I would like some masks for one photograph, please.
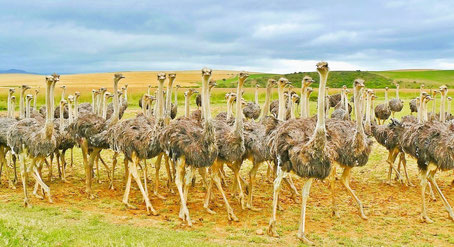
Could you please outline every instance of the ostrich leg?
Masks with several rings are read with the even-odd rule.
[[[426,186],[428,182],[427,178],[428,176],[429,170],[426,171],[421,173],[421,189],[422,207],[422,211],[420,217],[421,222],[432,223],[434,222],[427,216],[426,207],[425,196],[425,192]]]
[[[406,162],[405,153],[403,152],[401,152],[399,156],[399,164],[402,163],[407,182],[407,185],[412,187],[414,186],[411,182],[408,175]]]
[[[50,161],[48,165],[49,165],[48,181],[48,182],[52,182],[52,178],[53,168],[52,169],[54,154],[53,152],[50,156]]]
[[[61,162],[60,162],[62,166],[62,180],[63,182],[67,182],[66,177],[66,163],[65,156],[66,150],[62,150],[60,157],[61,158]]]
[[[115,190],[114,185],[114,175],[117,162],[118,152],[114,152],[112,160],[113,160],[112,165],[112,171],[110,183],[109,187],[111,190]]]
[[[7,155],[8,157],[8,159],[4,161],[6,161],[5,172],[8,180],[8,184],[9,188],[16,189],[16,188],[13,181],[11,180],[10,175],[10,167],[14,167],[14,171],[15,169],[15,164],[13,164],[12,159],[12,154],[10,150]]]
[[[149,196],[148,189],[148,174],[147,169],[148,171],[146,159],[143,160],[144,166],[143,170],[144,176],[144,187],[146,195]]]
[[[60,160],[61,160],[59,151],[57,150],[56,149],[55,153],[57,164],[58,172],[60,180],[62,177],[62,173],[61,164]]]
[[[229,167],[234,173],[235,182],[233,187],[234,189],[234,193],[236,193],[235,190],[237,190],[238,194],[238,198],[240,203],[243,210],[245,209],[245,200],[244,193],[243,193],[241,180],[239,174],[240,167],[238,164],[234,163],[230,164],[228,164]]]
[[[342,183],[347,190],[356,201],[358,204],[358,205],[360,212],[360,217],[363,219],[367,219],[367,218],[364,213],[363,206],[361,202],[354,192],[350,187],[349,183],[351,175],[351,167],[347,167],[345,168],[341,178]]]
[[[192,184],[192,179],[195,173],[195,168],[191,167],[186,167],[185,169],[185,173],[184,184],[183,193],[184,199],[187,205],[187,199],[190,186],[191,182]],[[179,217],[184,220],[184,216],[183,207],[180,207]]]
[[[98,155],[96,155],[95,160],[94,159],[96,166],[96,179],[97,183],[101,184],[99,183],[101,183],[99,171],[99,159]]]
[[[25,153],[21,153],[20,155],[19,153],[20,170],[22,183],[23,187],[24,195],[24,206],[27,207],[31,207],[31,205],[29,202],[27,189],[28,173],[25,161]]]
[[[269,227],[267,231],[268,235],[272,236],[273,237],[279,237],[279,236],[275,228],[276,222],[276,215],[278,204],[279,197],[279,193],[281,188],[281,183],[285,172],[280,168],[278,163],[278,165],[276,175],[276,177],[274,181],[273,191],[272,218],[271,218],[269,223]]]
[[[144,198],[148,215],[156,215],[158,214],[152,205],[147,194],[146,193],[141,181],[140,176],[137,170],[137,166],[139,165],[140,161],[140,160],[133,152],[132,158],[133,162],[131,163],[132,165],[130,168],[131,171],[130,171],[136,182]]]
[[[309,196],[310,189],[313,179],[314,178],[309,178],[304,185],[302,191],[302,201],[301,216],[299,229],[297,235],[298,238],[304,243],[308,245],[313,245],[313,242],[312,242],[305,237],[305,222],[306,208],[307,200]]]
[[[122,201],[124,205],[128,208],[132,209],[136,209],[138,208],[130,204],[129,203],[129,196],[131,185],[132,175],[131,170],[128,170],[128,174],[126,176],[127,182],[126,180],[126,185],[124,194],[123,199]],[[125,161],[127,160],[125,157]]]
[[[248,200],[246,206],[249,209],[253,211],[259,211],[262,209],[258,209],[254,207],[253,206],[253,195],[252,197],[253,191],[253,185],[255,181],[257,171],[260,165],[261,164],[254,161],[253,162],[253,166],[249,172],[249,176],[248,195]]]
[[[444,205],[448,213],[450,220],[454,221],[454,214],[453,210],[451,206],[447,200],[436,182],[435,177],[434,177],[437,170],[438,169],[433,169],[435,170],[430,171],[428,177],[429,182],[430,182],[437,192],[441,198]]]
[[[155,176],[154,187],[154,191],[153,191],[155,196],[163,200],[167,199],[164,196],[160,195],[158,191],[159,191],[159,173],[161,165],[162,157],[163,157],[163,153],[162,153],[160,154],[159,154],[156,160],[155,165]]]
[[[398,149],[394,149],[390,151],[389,151],[387,160],[386,161],[389,165],[388,179],[387,183],[388,185],[392,185],[391,178],[393,169],[396,173],[396,177],[400,177],[400,173],[394,166],[394,164],[398,154],[399,154],[399,150]]]
[[[223,163],[220,163],[218,162],[216,160],[212,166],[212,179],[217,188],[222,195],[224,201],[226,206],[228,217],[229,220],[234,221],[238,221],[238,219],[234,213],[228,201],[224,191],[222,187],[219,168],[220,169],[222,167]]]
[[[74,149],[75,148],[71,148],[71,157],[70,161],[71,159],[70,165],[72,169],[73,165],[73,158],[74,154],[73,156],[74,151],[73,153]]]
[[[103,159],[101,155],[100,154],[99,152],[98,156],[98,160],[102,162],[101,163],[105,168],[106,169],[109,183],[110,185],[111,179],[111,172],[109,167]]]
[[[336,174],[337,164],[332,166],[332,170],[330,176],[330,186],[332,197],[332,215],[336,217],[339,217],[339,214],[337,210],[336,197],[335,190],[335,186]]]
[[[42,180],[39,173],[37,168],[36,167],[36,159],[33,159],[32,162],[31,167],[33,168],[33,172],[32,175],[37,182],[46,193],[47,193],[48,197],[49,203],[53,203],[52,199],[51,198],[50,189]],[[43,162],[42,160],[39,162]]]
[[[179,159],[177,160],[176,167],[176,174],[175,181],[180,197],[181,202],[180,217],[183,221],[187,221],[188,226],[192,226],[192,222],[189,215],[189,210],[188,210],[184,196],[183,188],[184,178],[185,163],[184,159]]]

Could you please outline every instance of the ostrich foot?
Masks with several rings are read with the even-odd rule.
[[[123,202],[123,203],[125,206],[126,207],[129,209],[135,210],[139,210],[138,209],[136,206],[132,205],[131,204],[127,202]]]
[[[284,210],[281,204],[279,202],[277,205],[277,210],[279,211],[283,211]]]
[[[338,211],[337,210],[333,210],[332,212],[332,216],[336,218],[340,218],[340,215]]]
[[[239,220],[234,213],[232,209],[229,209],[228,212],[228,217],[229,221],[231,221],[238,222]]]
[[[430,224],[434,222],[426,215],[422,214],[420,216],[420,220],[422,223],[426,223]]]
[[[368,218],[364,213],[363,209],[361,207],[360,213],[360,217],[364,220],[368,220]]]
[[[11,189],[16,190],[16,187],[12,181],[9,181],[8,187]]]
[[[277,232],[275,228],[276,222],[275,220],[270,220],[269,226],[267,232],[267,233],[269,236],[278,238],[279,236],[279,234]]]
[[[147,205],[146,207],[147,211],[147,214],[149,215],[156,216],[160,214],[151,206],[151,205]]]
[[[305,244],[307,245],[314,246],[315,244],[313,242],[306,238],[304,234],[302,234],[298,233],[297,236],[297,238]]]
[[[156,192],[154,192],[154,195],[159,198],[159,199],[164,200],[167,198],[163,196]]]
[[[112,183],[109,185],[109,189],[112,190],[116,190],[113,184]]]
[[[44,198],[44,196],[40,195],[36,192],[33,192],[33,195],[37,198],[43,200]]]
[[[53,200],[52,200],[50,195],[49,194],[48,201],[49,203],[53,204],[54,203]]]
[[[32,206],[29,202],[27,197],[25,200],[24,198],[24,207],[27,208],[32,208]]]
[[[252,206],[252,203],[247,203],[246,206],[246,208],[254,212],[259,212],[263,210],[259,208],[254,208],[256,207]]]
[[[407,183],[408,188],[409,187],[415,187],[414,183],[413,185],[409,180]]]
[[[245,201],[243,193],[242,195],[241,193],[238,197],[239,202],[241,206],[242,210],[245,210],[246,209],[245,205]]]
[[[300,198],[299,200],[296,193],[292,193],[291,198],[293,201],[293,202],[298,204],[302,202],[301,201]]]
[[[216,212],[207,207],[204,209],[210,214],[215,215],[216,213]]]

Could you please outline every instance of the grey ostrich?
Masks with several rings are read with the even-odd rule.
[[[454,169],[454,149],[453,142],[454,138],[453,125],[437,121],[427,121],[420,123],[411,123],[413,122],[402,123],[396,120],[392,119],[391,127],[398,133],[399,138],[399,142],[405,152],[416,159],[421,178],[422,211],[420,217],[421,222],[433,223],[433,222],[427,215],[425,197],[425,188],[429,182],[435,189],[441,198],[451,220],[454,220],[454,213],[449,203],[440,189],[435,179],[436,172],[440,170],[445,171]]]
[[[307,244],[313,243],[305,237],[305,224],[306,206],[311,185],[314,179],[324,179],[330,174],[331,168],[331,156],[333,153],[328,144],[325,122],[325,88],[329,70],[327,62],[319,62],[317,67],[320,77],[317,117],[317,122],[309,118],[302,118],[285,122],[277,128],[277,133],[271,141],[271,147],[278,163],[277,168],[277,176],[274,182],[273,205],[273,211],[268,230],[268,234],[272,236],[278,236],[275,228],[276,224],[276,215],[280,186],[282,179],[287,176],[289,172],[294,172],[299,176],[307,179],[304,184],[302,191],[302,203],[301,218],[297,235],[300,240]],[[284,111],[284,105],[280,104],[280,111]]]
[[[410,106],[411,116],[414,112],[418,112],[419,104],[419,97],[416,98],[409,101],[409,108]]]
[[[331,119],[327,121],[327,127],[329,136],[334,140],[332,143],[337,154],[334,160],[336,166],[333,166],[333,171],[331,175],[331,183],[333,211],[333,215],[338,215],[335,200],[335,188],[334,184],[337,166],[344,169],[342,174],[341,181],[343,185],[346,189],[356,201],[358,203],[360,218],[367,219],[364,213],[363,206],[361,202],[354,192],[350,187],[349,182],[351,175],[351,169],[355,167],[362,167],[367,163],[372,147],[373,141],[366,136],[363,125],[362,102],[364,86],[364,80],[360,79],[356,79],[353,86],[354,92],[355,122],[335,119]]]
[[[61,116],[60,111],[60,105],[56,107],[54,111],[54,118],[59,118]],[[67,86],[63,85],[59,87],[62,89],[61,98],[61,100],[65,100],[65,97],[66,87]],[[67,103],[63,111],[63,116],[66,120],[69,116]]]
[[[19,112],[19,118],[24,120],[26,111],[25,108],[25,94],[27,90],[31,88],[31,87],[27,85],[23,85],[22,84],[20,93]]]
[[[8,129],[17,122],[14,116],[14,107],[15,96],[11,95],[16,91],[13,87],[8,90],[8,97],[7,101],[8,105],[8,112],[7,117],[0,117],[0,179],[1,177],[1,171],[4,166],[5,168],[5,174],[7,178],[8,183],[8,187],[15,189],[15,186],[10,177],[10,171],[8,162],[11,162],[12,158],[13,157],[9,158],[12,154],[11,155],[10,149],[8,145],[7,138]],[[6,159],[8,152],[8,160]]]
[[[243,119],[242,104],[241,100],[237,98],[236,103],[236,116],[234,125],[230,126],[225,120],[218,120],[214,121],[218,151],[217,159],[215,161],[216,167],[219,163],[222,167],[225,163],[234,172],[234,188],[238,189],[239,199],[242,209],[245,209],[245,199],[242,188],[240,176],[239,172],[244,158],[245,151],[243,125],[244,127]],[[236,95],[241,95],[243,85],[245,81],[250,75],[246,72],[240,72],[238,78],[238,83]],[[204,206],[210,213],[211,211],[208,206],[211,192],[211,182],[208,187],[207,194]],[[227,210],[232,213],[232,218],[236,218],[235,217],[231,208]]]
[[[178,111],[178,90],[181,86],[180,85],[176,85],[175,90],[174,102],[171,106],[171,119],[175,119],[176,116]]]
[[[187,206],[187,198],[190,185],[195,169],[203,169],[211,166],[212,170],[212,180],[222,194],[227,207],[229,219],[236,219],[224,193],[220,181],[218,169],[220,163],[215,163],[217,156],[218,150],[217,146],[215,128],[212,122],[210,110],[209,87],[208,83],[211,76],[211,69],[204,68],[202,71],[202,99],[201,99],[203,115],[203,122],[199,122],[189,118],[182,118],[177,121],[173,121],[161,131],[160,142],[162,147],[172,160],[176,167],[176,173],[175,182],[177,186],[181,202],[180,214],[179,215],[182,220],[186,221],[190,227],[192,224]]]
[[[17,122],[9,128],[7,135],[8,147],[9,145],[13,152],[19,155],[22,182],[24,193],[24,203],[26,207],[30,206],[27,190],[27,186],[28,174],[31,172],[34,178],[45,191],[47,193],[49,202],[52,202],[49,187],[43,182],[37,169],[37,165],[44,162],[45,158],[54,152],[56,147],[56,138],[52,119],[53,111],[53,107],[51,98],[53,97],[53,89],[52,84],[59,80],[59,76],[48,76],[46,79],[46,116],[45,123],[42,122],[33,118],[24,119]],[[25,161],[25,156],[31,157],[31,162],[27,164]]]
[[[79,112],[79,116],[70,127],[71,132],[74,138],[78,142],[81,147],[86,176],[86,194],[93,200],[94,196],[92,189],[92,178],[93,166],[95,159],[97,159],[102,149],[109,148],[108,137],[107,131],[118,122],[119,118],[118,85],[119,81],[125,77],[121,74],[114,74],[113,87],[114,95],[113,99],[114,105],[114,114],[110,119],[106,120],[96,113],[88,112]],[[91,149],[91,153],[89,153],[89,149]]]
[[[307,108],[308,99],[307,101],[308,94],[307,96],[307,91],[309,87],[314,81],[311,77],[307,76],[306,76],[302,79],[301,98],[301,111],[300,116],[301,118],[305,118],[309,117],[309,112],[307,112],[308,106]]]
[[[377,119],[379,124],[383,124],[390,116],[391,115],[391,111],[389,106],[388,95],[388,87],[386,87],[385,90],[385,102],[376,106],[375,109],[375,115]]]
[[[247,102],[246,106],[243,108],[243,112],[244,116],[248,119],[253,119],[255,120],[259,118],[261,111],[258,99],[258,84],[256,84],[255,89],[255,101],[253,102]]]
[[[75,102],[75,107],[76,108],[77,106],[78,110],[77,114],[75,113],[76,116],[80,111],[81,112],[90,112],[94,113],[96,112],[96,108],[97,102],[96,104],[96,99],[98,92],[97,90],[93,89],[92,90],[92,103],[82,103],[76,106],[76,104]],[[77,102],[77,100],[80,95],[80,92],[79,95],[75,94],[76,97],[75,101],[76,102]],[[77,119],[77,116],[76,117]]]
[[[185,112],[184,116],[187,117],[191,116],[190,115],[190,99],[193,94],[198,94],[198,91],[194,89],[189,89],[184,93],[185,103]]]
[[[395,83],[396,87],[396,97],[390,100],[389,103],[389,107],[392,113],[392,117],[394,118],[395,111],[396,112],[401,112],[403,108],[403,102],[399,97],[399,87],[400,87],[398,83]]]
[[[335,106],[335,110],[332,112],[331,117],[332,118],[334,118],[344,120],[349,120],[350,118],[350,114],[348,104],[347,87],[344,85],[341,92],[341,101]]]

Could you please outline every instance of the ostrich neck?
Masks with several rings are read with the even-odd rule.
[[[125,88],[124,93],[124,102],[127,103],[128,101],[128,90],[129,89]]]
[[[51,98],[52,92],[51,94],[52,88],[52,86],[50,85],[48,85],[46,91],[46,125],[52,123],[51,115],[53,115],[52,112],[51,108],[52,106]]]
[[[445,96],[443,93],[441,96],[440,114],[440,120],[441,122],[445,122],[446,117],[445,106]]]
[[[388,90],[385,90],[385,102],[384,103],[387,108],[388,106],[388,102],[389,104],[388,99]]]
[[[144,95],[141,100],[142,104],[142,109],[144,117],[145,116],[147,116],[147,109],[148,103],[149,102],[145,101],[145,95]]]
[[[11,118],[15,118],[15,101],[11,101]]]
[[[164,80],[160,80],[158,86],[158,90],[157,94],[158,96],[157,100],[156,109],[157,110],[155,114],[158,119],[162,119],[163,115],[163,102],[164,104],[163,95],[163,88]]]
[[[278,120],[284,121],[285,117],[285,104],[284,91],[282,86],[278,86],[278,95],[279,101],[278,116]]]
[[[62,89],[61,100],[65,99],[65,89]]]
[[[101,115],[101,109],[102,109],[101,105],[102,107],[101,102],[101,94],[98,94],[96,97],[96,102],[97,104],[96,109],[96,113],[98,116]]]
[[[211,116],[209,104],[210,104],[209,99],[210,92],[209,94],[209,87],[208,83],[210,78],[205,78],[207,77],[203,76],[203,88],[202,101],[203,115],[205,123],[207,123],[211,121]]]
[[[149,87],[148,86],[147,93],[149,96],[150,94],[151,88]]]
[[[424,105],[424,100],[422,96],[421,96],[419,100],[418,115],[418,123],[422,123],[424,119],[423,120],[424,116],[424,108],[423,103]]]
[[[105,109],[103,109],[105,101],[105,91],[103,91],[102,94],[100,94],[99,112],[99,116],[100,115],[102,116],[103,114],[103,110]]]
[[[11,105],[12,107],[11,102],[12,104],[11,100],[11,96],[12,98],[11,92],[8,92],[7,107],[7,116],[10,118],[12,118],[11,113]]]
[[[171,111],[171,105],[172,93],[172,89],[174,78],[169,78],[169,83],[167,89],[166,99],[166,103],[165,108],[166,116],[165,116],[168,121],[170,119]]]
[[[363,115],[361,110],[361,98],[362,90],[355,87],[354,96],[355,112],[356,126],[358,133],[363,134],[364,134],[363,123],[362,124],[363,119]],[[348,109],[347,110],[348,112]]]
[[[371,117],[370,113],[371,109],[371,97],[368,93],[366,96],[366,107],[365,116],[366,120],[365,118],[365,123],[368,125],[370,125],[371,121]]]
[[[25,117],[24,101],[25,93],[26,90],[24,89],[22,89],[20,95],[20,117],[21,119]]]
[[[371,97],[370,113],[370,118],[371,120],[374,119],[375,115],[374,105],[374,101]]]
[[[26,118],[30,118],[30,112],[31,100],[28,99],[26,103]]]
[[[189,117],[190,108],[189,107],[189,101],[190,97],[189,95],[185,95],[185,117]]]
[[[259,104],[259,100],[258,87],[256,87],[255,90],[255,104],[259,105],[257,104]]]
[[[325,113],[326,115],[325,108],[325,104],[326,96],[325,98],[326,83],[328,75],[329,72],[323,72],[325,73],[320,73],[320,80],[318,96],[317,122],[316,127],[314,134],[321,133],[321,132],[325,133],[326,132],[325,125]]]
[[[236,110],[235,129],[236,133],[244,133],[242,132],[243,128],[243,114],[242,110],[241,93],[244,81],[245,80],[239,80],[239,82],[237,88],[237,93]]]
[[[74,118],[78,118],[78,97],[76,97],[74,103]]]
[[[119,117],[119,103],[118,90],[118,86],[119,80],[114,79],[114,84],[113,88],[114,92],[113,101],[113,106],[114,110],[112,118],[114,120],[111,122],[115,122],[118,121]]]
[[[104,97],[103,102],[103,109],[102,116],[105,120],[107,117],[107,100],[104,96],[103,99]]]
[[[293,100],[289,97],[290,98],[289,105],[290,115],[291,119],[295,119],[294,108],[294,104]]]
[[[436,109],[436,95],[434,94],[432,106],[432,111],[435,115]]]
[[[305,99],[306,103],[305,104],[306,109],[305,111],[306,117],[310,117],[310,95],[309,90],[306,94]]]
[[[396,98],[399,99],[399,85],[397,85],[396,88]]]
[[[230,96],[227,101],[227,120],[230,120],[232,115],[232,101]]]
[[[178,88],[175,89],[174,100],[174,104],[176,108],[178,105]]]
[[[307,117],[306,106],[306,90],[307,88],[305,84],[304,86],[304,82],[301,90],[301,107],[300,116],[301,118],[305,118]]]
[[[270,97],[272,89],[271,86],[268,86],[266,90],[265,102],[264,105],[262,113],[261,120],[262,120],[268,115],[269,111],[270,101]]]
[[[73,112],[73,106],[71,102],[68,102],[68,123],[70,124],[72,123],[74,119]]]
[[[92,92],[92,112],[95,113],[96,113],[96,97],[95,93]]]
[[[39,94],[35,93],[33,100],[34,100],[33,107],[34,110],[37,110],[37,95]]]

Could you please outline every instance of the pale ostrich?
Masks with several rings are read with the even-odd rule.
[[[119,121],[119,117],[118,86],[119,81],[125,77],[121,74],[115,74],[114,77],[113,89],[114,95],[113,99],[114,105],[114,114],[110,119],[106,120],[96,113],[88,112],[79,112],[79,116],[70,127],[71,132],[81,147],[86,176],[86,194],[93,200],[94,196],[92,189],[92,179],[93,165],[95,160],[99,155],[102,149],[109,148],[107,131]],[[89,154],[89,148],[93,151]]]
[[[176,173],[175,182],[177,186],[181,201],[180,218],[187,222],[190,227],[192,224],[187,206],[187,199],[188,191],[195,169],[203,169],[212,166],[212,180],[222,194],[227,207],[229,219],[237,220],[228,202],[221,185],[218,171],[220,164],[214,162],[217,157],[218,150],[216,139],[215,129],[211,119],[209,92],[209,87],[208,83],[212,73],[211,69],[204,68],[202,71],[202,99],[201,99],[203,115],[203,122],[198,122],[191,119],[183,118],[178,121],[174,121],[164,128],[161,133],[160,142],[164,149],[169,155],[176,167]]]
[[[126,85],[122,88],[122,91],[119,91],[117,95],[119,102],[119,106],[118,113],[119,119],[123,119],[122,118],[125,112],[128,107],[128,91],[127,93],[128,84],[124,84]],[[114,111],[114,105],[113,103],[109,103],[107,107],[107,112],[106,119],[110,119],[111,118]],[[124,95],[123,96],[123,97],[120,96]]]
[[[175,119],[176,116],[178,111],[178,90],[181,86],[180,85],[176,85],[175,90],[174,102],[175,103],[171,104],[171,119]]]
[[[37,100],[39,92],[39,88],[38,88],[34,90],[34,98],[33,109],[34,111],[38,111],[37,104]]]
[[[392,113],[392,117],[394,118],[394,113],[397,112],[401,112],[403,108],[403,102],[399,97],[399,87],[400,87],[398,83],[395,83],[396,87],[396,97],[390,100],[389,103],[389,107]]]
[[[59,76],[52,77],[48,76],[46,79],[46,119],[44,123],[33,118],[24,119],[17,122],[9,128],[7,135],[8,147],[9,145],[13,152],[19,155],[22,182],[24,193],[24,203],[26,207],[30,206],[27,189],[28,175],[31,171],[34,178],[44,190],[47,193],[49,202],[52,202],[49,187],[43,182],[37,169],[37,165],[44,162],[45,158],[54,152],[56,147],[56,138],[52,119],[53,111],[53,107],[51,98],[53,97],[53,89],[52,84],[59,80]],[[30,163],[25,163],[25,155],[32,159]]]
[[[414,112],[418,112],[419,104],[419,97],[416,98],[409,101],[409,105],[411,113],[409,114],[413,115]]]
[[[298,105],[300,102],[300,96],[299,98],[298,94],[294,93],[294,95],[293,93],[291,97],[292,103],[292,108],[291,117],[292,119],[296,118],[297,111],[298,109]]]
[[[31,88],[30,86],[26,85],[22,85],[21,87],[19,107],[20,108],[19,111],[20,111],[19,115],[19,119],[24,119],[25,117],[25,94],[27,90]]]
[[[243,112],[244,116],[248,119],[253,119],[255,120],[259,118],[261,111],[259,103],[258,90],[259,86],[260,85],[256,84],[255,89],[255,101],[253,102],[247,102],[246,106],[243,108]]]
[[[54,118],[60,118],[61,114],[60,113],[60,105],[56,107],[54,111]],[[65,103],[65,107],[63,111],[63,116],[66,120],[69,116],[68,109],[68,105],[66,104]],[[62,90],[61,96],[61,100],[65,100],[65,98],[66,86],[64,85],[60,86],[60,87]]]
[[[391,111],[389,107],[388,94],[388,87],[386,87],[385,90],[385,102],[376,106],[375,109],[375,115],[377,119],[379,124],[383,124],[390,116],[391,115]]]
[[[341,92],[341,101],[335,106],[335,110],[332,112],[331,117],[332,118],[334,118],[344,120],[349,120],[350,118],[350,114],[348,104],[347,87],[344,85]]]
[[[273,205],[273,211],[268,230],[268,234],[274,236],[278,236],[275,228],[276,222],[276,213],[281,182],[284,177],[288,176],[288,172],[293,172],[303,178],[307,178],[302,190],[302,205],[301,218],[297,235],[300,240],[307,244],[313,243],[305,237],[305,224],[306,206],[312,181],[315,179],[324,179],[330,174],[331,168],[331,156],[333,152],[330,148],[328,144],[325,122],[325,103],[326,99],[325,94],[325,88],[329,70],[327,62],[321,62],[317,64],[317,69],[320,75],[319,94],[318,99],[317,120],[316,124],[311,118],[302,118],[288,121],[279,126],[276,134],[273,140],[271,140],[273,152],[277,160],[277,176],[274,182]],[[280,104],[280,111],[284,112],[284,105]]]
[[[92,89],[92,103],[82,103],[77,106],[78,110],[77,114],[80,112],[90,112],[95,113],[96,111],[96,107],[97,103],[96,100],[98,93],[98,91],[94,89]],[[77,94],[75,94],[76,98],[76,102],[80,94],[80,92],[78,97]],[[76,109],[76,105],[75,103],[75,107]],[[76,115],[76,112],[75,113]]]
[[[447,97],[447,110],[446,115],[447,121],[449,121],[453,119],[453,116],[451,112],[452,97]]]
[[[185,117],[189,117],[190,113],[190,99],[193,94],[198,94],[198,91],[194,89],[189,89],[184,93],[185,103]]]
[[[447,86],[443,85],[444,86],[440,86],[439,89],[441,95],[440,112],[439,121],[441,122],[445,122],[447,117],[446,111],[445,110],[446,98],[448,93],[448,89]]]
[[[333,215],[338,215],[335,200],[335,190],[334,185],[337,165],[339,167],[344,169],[342,174],[341,181],[343,185],[346,189],[356,201],[358,203],[360,218],[367,219],[364,213],[363,206],[361,202],[354,192],[350,187],[349,182],[351,175],[351,169],[355,167],[362,167],[367,163],[372,147],[373,141],[367,137],[364,130],[362,108],[362,92],[364,89],[364,80],[360,79],[356,79],[353,86],[354,92],[355,122],[332,119],[328,120],[327,123],[328,134],[332,139],[333,147],[337,154],[334,160],[336,166],[333,166],[333,170],[331,178],[331,182]]]

